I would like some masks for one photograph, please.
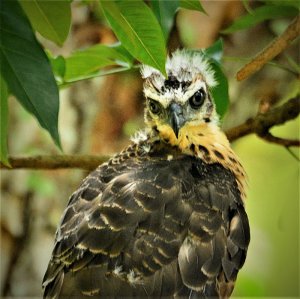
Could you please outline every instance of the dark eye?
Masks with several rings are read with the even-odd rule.
[[[157,102],[153,100],[151,100],[149,101],[149,105],[150,111],[154,114],[159,114],[161,110],[160,104]]]
[[[201,89],[197,91],[189,100],[190,105],[193,109],[197,109],[201,107],[206,97],[205,91],[202,89]]]

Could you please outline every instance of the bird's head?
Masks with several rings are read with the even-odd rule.
[[[201,53],[197,52],[189,52],[186,50],[177,50],[172,56],[167,59],[166,70],[169,78],[166,78],[158,71],[148,66],[142,67],[142,75],[145,80],[144,87],[144,93],[146,98],[145,119],[147,125],[158,133],[164,140],[172,140],[173,146],[179,139],[186,128],[204,126],[210,124],[218,125],[218,117],[216,113],[215,106],[210,92],[210,88],[216,85],[213,72]]]

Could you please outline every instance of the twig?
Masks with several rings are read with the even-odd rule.
[[[292,41],[297,38],[300,34],[300,16],[297,16],[284,32],[280,36],[275,39],[260,53],[250,62],[243,67],[237,74],[237,81],[241,81],[247,78],[262,68],[265,64],[287,48]]]
[[[282,145],[288,148],[288,147],[295,146],[300,146],[300,140],[288,139],[286,139],[274,136],[269,132],[267,132],[267,133],[261,136],[260,137],[266,141],[270,142],[271,143],[275,143],[281,145]]]
[[[297,97],[292,99],[280,106],[269,110],[265,113],[260,113],[254,118],[248,120],[243,124],[226,131],[226,135],[230,141],[233,141],[244,136],[255,133],[265,140],[282,145],[287,147],[292,146],[300,146],[299,140],[292,140],[275,137],[269,133],[271,127],[282,124],[297,117],[300,112],[300,98]],[[93,156],[71,155],[55,155],[53,156],[18,157],[10,157],[9,161],[12,167],[13,168],[9,168],[0,163],[0,168],[5,169],[18,169],[22,168],[39,169],[78,168],[92,170],[96,168],[96,167],[109,159],[109,156]]]
[[[300,162],[300,160],[298,156],[289,148],[291,147],[286,147],[286,149],[296,161]]]

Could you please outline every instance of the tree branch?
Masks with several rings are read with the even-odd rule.
[[[248,120],[244,123],[225,132],[228,138],[231,142],[247,135],[254,133],[265,140],[288,147],[293,146],[300,146],[300,140],[292,140],[275,137],[268,131],[274,126],[282,124],[297,117],[300,112],[300,98],[297,97],[292,99],[280,106],[269,110],[265,113],[258,113],[256,117]],[[11,167],[10,168],[0,163],[0,169],[19,169],[23,168],[38,169],[48,169],[71,168],[79,168],[89,170],[95,169],[99,165],[108,160],[109,156],[97,156],[75,155],[55,155],[53,156],[16,157],[10,157],[9,160]]]
[[[243,67],[236,75],[238,81],[241,81],[247,78],[262,68],[267,62],[271,60],[286,49],[293,40],[297,38],[300,34],[300,15],[293,20],[293,21],[288,27],[280,36],[275,39],[261,52],[250,62]]]
[[[268,131],[274,126],[279,125],[284,123],[295,118],[299,115],[300,111],[300,98],[298,97],[292,99],[280,106],[269,110],[265,113],[258,113],[256,117],[248,120],[244,123],[227,131],[226,134],[229,140],[232,141],[252,133],[256,133],[260,137],[269,142],[271,142],[286,146],[300,146],[299,140],[291,140],[275,137]]]
[[[78,168],[90,170],[95,169],[96,167],[109,159],[109,156],[102,156],[80,155],[47,155],[43,156],[23,157],[10,157],[9,161],[11,168],[6,166],[1,163],[0,165],[0,169],[19,169],[23,168],[38,169],[50,169],[55,170],[53,169],[68,168]]]

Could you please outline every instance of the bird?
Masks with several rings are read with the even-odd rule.
[[[145,98],[145,128],[136,133],[127,147],[97,168],[84,179],[78,189],[70,197],[55,236],[54,249],[43,280],[44,298],[228,298],[232,294],[239,271],[245,263],[250,237],[249,223],[245,208],[247,177],[244,169],[221,128],[211,90],[217,86],[216,76],[203,52],[181,49],[172,53],[166,60],[166,78],[159,70],[147,65],[141,66],[141,73],[144,80],[143,90]]]

